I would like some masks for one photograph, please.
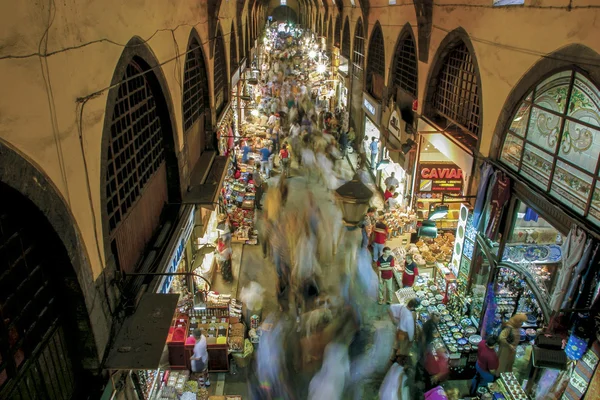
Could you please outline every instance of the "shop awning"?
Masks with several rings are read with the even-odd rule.
[[[202,181],[196,181],[192,180],[191,184],[188,188],[187,193],[184,194],[184,203],[189,204],[195,204],[211,210],[215,209],[218,202],[219,191],[222,186],[229,164],[229,157],[221,156],[215,156]],[[200,175],[199,171],[196,175]]]
[[[146,369],[156,369],[159,365],[179,297],[179,294],[144,294],[134,314],[126,318],[110,351],[104,369],[113,370]]]

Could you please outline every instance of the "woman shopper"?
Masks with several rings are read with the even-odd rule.
[[[217,241],[217,247],[216,251],[218,266],[220,271],[223,278],[226,282],[233,282],[231,263],[232,250],[230,246],[227,246],[226,242],[220,237]]]
[[[495,349],[496,344],[498,343],[498,338],[493,335],[488,337],[486,341],[481,341],[478,345],[478,353],[476,365],[476,374],[472,381],[470,394],[475,395],[478,388],[493,382],[496,377],[496,371],[499,365],[499,361]]]
[[[505,327],[502,330],[499,336],[499,345],[498,357],[499,359],[498,374],[504,372],[512,372],[514,362],[516,355],[516,348],[520,340],[520,328],[527,319],[527,315],[521,313],[515,315],[507,322]]]

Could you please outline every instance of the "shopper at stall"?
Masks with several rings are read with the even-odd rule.
[[[520,330],[524,322],[526,322],[527,318],[526,314],[519,313],[510,318],[506,325],[502,330],[499,336],[499,343],[498,360],[499,358],[498,374],[504,372],[512,372],[514,362],[516,355],[516,349],[520,339]]]
[[[499,360],[495,350],[498,340],[497,336],[491,334],[486,341],[481,341],[478,345],[478,353],[476,365],[476,374],[472,381],[470,394],[475,396],[478,387],[485,386],[490,383],[493,382],[497,375],[496,373],[499,365]]]
[[[392,304],[388,312],[392,320],[396,326],[396,336],[395,355],[409,355],[415,336],[416,327],[415,318],[413,314],[418,304],[416,299],[411,299],[405,304]]]
[[[218,266],[218,270],[220,271],[223,278],[225,282],[232,282],[233,279],[231,265],[232,250],[230,246],[227,245],[223,238],[219,238],[217,241],[216,255]]]
[[[379,391],[379,400],[410,400],[415,397],[411,397],[408,382],[408,368],[410,364],[407,356],[395,356],[392,365],[385,376]]]
[[[282,173],[287,177],[291,176],[290,175],[290,154],[288,150],[287,145],[283,145],[282,148],[279,153],[282,169]]]
[[[394,186],[391,186],[387,187],[384,193],[384,201],[386,201],[391,198],[392,198],[395,190],[395,188]]]
[[[414,285],[415,278],[419,275],[417,264],[414,261],[412,255],[407,254],[405,258],[405,264],[402,277],[402,283],[404,288],[411,287]]]
[[[388,228],[384,221],[383,213],[379,217],[379,219],[375,225],[373,231],[374,231],[373,250],[373,261],[377,262],[382,253],[388,238]]]
[[[250,146],[248,145],[247,141],[245,141],[243,142],[242,151],[242,163],[247,163],[249,158],[249,154],[251,150]]]
[[[262,178],[259,172],[260,167],[260,163],[256,163],[255,170],[251,177],[254,182],[255,190],[255,208],[258,210],[262,210],[262,205],[261,203],[264,191],[264,183]]]
[[[391,304],[392,300],[393,286],[393,270],[395,263],[390,247],[383,248],[383,254],[379,258],[377,262],[379,282],[379,297],[378,304],[383,304],[384,298],[387,295],[387,304]]]
[[[269,160],[269,158],[272,152],[272,147],[268,147],[265,145],[264,147],[259,150],[259,151],[261,155],[261,173],[263,173],[267,179],[270,177]]]
[[[384,183],[386,187],[392,187],[390,186],[397,187],[399,186],[399,182],[397,178],[395,176],[395,172],[392,171],[390,176],[389,177],[385,179]]]
[[[341,147],[342,158],[345,158],[347,153],[348,141],[348,136],[347,132],[343,131],[342,132],[340,135],[339,140],[340,149]]]
[[[397,208],[400,203],[400,202],[398,199],[399,195],[398,192],[394,192],[392,196],[385,201],[385,205],[387,210],[392,210],[396,208]]]
[[[208,373],[208,358],[207,343],[204,329],[200,328],[194,330],[193,334],[196,341],[191,359],[191,364],[192,372],[198,374],[198,387],[210,386],[210,383]]]
[[[446,348],[443,343],[440,343],[435,347],[430,348],[425,357],[425,369],[428,375],[425,384],[425,390],[426,392],[448,379],[449,373],[448,356]]]

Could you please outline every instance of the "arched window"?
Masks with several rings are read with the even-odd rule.
[[[398,88],[412,96],[415,99],[417,96],[418,71],[415,44],[413,38],[410,34],[406,34],[397,44],[394,56],[392,74],[392,94],[397,95]]]
[[[459,128],[452,134],[469,148],[475,148],[480,131],[480,120],[479,83],[472,55],[464,42],[460,41],[453,46],[445,57],[435,85],[435,91],[432,101],[432,107],[435,115],[430,116],[438,123],[438,119],[445,120],[444,125],[452,125]]]
[[[381,100],[383,96],[384,79],[385,69],[385,53],[383,36],[380,24],[376,23],[372,33],[369,45],[367,65],[367,89],[371,95],[377,99]]]
[[[363,20],[359,19],[356,26],[355,30],[353,52],[353,56],[352,63],[353,67],[352,70],[353,76],[357,78],[362,79],[364,66],[364,35],[362,21]]]
[[[327,50],[329,50],[332,44],[334,39],[333,34],[333,20],[331,16],[330,16],[327,29],[327,42],[329,49]]]
[[[234,27],[233,22],[232,22],[230,34],[230,74],[232,77],[238,67],[237,47],[237,43],[235,31]]]
[[[163,133],[155,96],[143,68],[134,59],[127,67],[122,81],[127,82],[120,85],[112,117],[111,132],[108,147],[108,161],[106,187],[109,230],[112,235],[142,195],[151,178],[165,165],[165,156],[163,142]],[[164,198],[167,198],[166,184],[164,186]]]
[[[336,18],[335,24],[334,41],[334,46],[339,48],[340,47],[341,39],[341,17],[339,14]]]
[[[342,55],[348,59],[350,59],[350,50],[351,52],[350,43],[350,33],[349,22],[347,18],[344,26],[342,43],[342,47],[341,51]]]
[[[203,55],[199,44],[196,38],[193,37],[188,47],[185,64],[183,92],[183,113],[184,131],[189,130],[199,118],[205,110],[210,109],[209,96],[207,74]]]
[[[225,50],[221,28],[219,27],[215,42],[213,74],[214,78],[214,90],[215,108],[217,117],[220,115],[227,103],[228,99],[228,78],[226,73],[227,69],[227,65],[225,55]]]
[[[250,33],[250,23],[248,18],[247,17],[246,26],[246,33],[245,37],[246,45],[246,50],[247,66],[251,66],[251,62],[252,62],[251,58],[251,54]]]
[[[507,128],[499,160],[508,167],[579,215],[586,217],[595,224],[600,226],[600,173],[598,168],[600,152],[600,89],[581,72],[572,69],[558,72],[543,80],[529,92],[515,111],[510,124]]]

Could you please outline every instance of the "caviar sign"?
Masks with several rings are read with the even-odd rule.
[[[445,193],[443,192],[458,194],[462,193],[463,181],[463,172],[459,167],[451,163],[420,163],[418,170],[418,191],[419,197],[431,198],[440,197],[438,194]]]

